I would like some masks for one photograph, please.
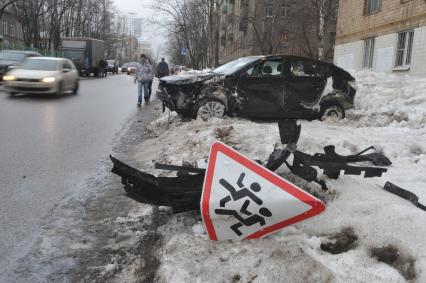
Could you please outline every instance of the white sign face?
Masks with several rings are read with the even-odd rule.
[[[262,166],[244,157],[232,149],[220,143],[216,143],[212,148],[202,198],[202,208],[203,218],[211,240],[239,240],[249,238],[259,238],[284,227],[306,219],[323,211],[325,207],[321,202]]]

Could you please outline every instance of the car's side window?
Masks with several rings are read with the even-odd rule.
[[[292,76],[297,77],[322,77],[324,76],[326,71],[325,66],[322,65],[317,62],[309,60],[297,59],[296,60],[292,60],[290,66],[290,72]]]
[[[265,76],[282,76],[283,72],[283,61],[281,60],[268,60],[258,64],[247,70],[247,75],[252,77]]]
[[[64,61],[63,65],[63,69],[73,70],[71,69],[73,69],[71,64],[67,61]]]

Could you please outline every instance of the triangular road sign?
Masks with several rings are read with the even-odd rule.
[[[280,229],[317,215],[325,210],[325,206],[321,201],[269,170],[244,156],[222,143],[218,142],[212,145],[204,184],[201,202],[201,211],[205,226],[211,240],[229,240],[261,238]]]

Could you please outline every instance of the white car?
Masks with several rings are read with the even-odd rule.
[[[4,83],[4,89],[12,96],[18,93],[51,94],[61,94],[65,91],[72,91],[75,95],[78,91],[79,85],[79,75],[78,71],[71,60],[65,58],[43,57],[33,57],[25,60],[22,66],[9,72],[3,77]]]

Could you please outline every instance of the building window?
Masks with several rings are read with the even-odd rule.
[[[272,17],[273,15],[273,5],[269,4],[267,5],[266,6],[266,17]]]
[[[379,11],[381,7],[381,0],[365,0],[365,14],[368,15],[375,13]]]
[[[9,35],[13,36],[14,38],[15,34],[15,26],[13,24],[9,24]]]
[[[281,6],[281,17],[288,17],[289,11],[289,7],[287,6],[283,6],[285,5]]]
[[[4,21],[2,21],[1,24],[1,33],[5,35],[8,34],[8,23]]]
[[[363,68],[372,68],[373,66],[374,48],[375,42],[375,38],[371,38],[364,40],[364,53],[363,64]]]
[[[408,31],[400,32],[398,35],[397,51],[395,65],[396,67],[401,66],[409,66],[411,62],[412,49],[414,36],[414,32],[415,31],[412,30]]]

